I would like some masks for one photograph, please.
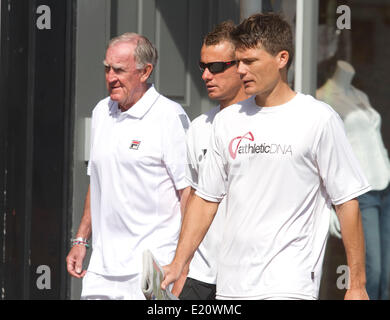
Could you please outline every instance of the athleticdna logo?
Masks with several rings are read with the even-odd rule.
[[[229,144],[229,152],[233,160],[234,159],[235,159],[237,155],[237,152],[243,139],[248,139],[246,140],[254,141],[254,137],[252,133],[250,132],[248,132],[242,136],[237,137],[232,139],[230,143]],[[234,147],[234,151],[233,149]]]
[[[250,142],[243,144],[242,141],[245,140],[254,141],[254,136],[250,131],[243,135],[233,138],[229,144],[229,152],[232,159],[236,158],[237,154],[257,154],[261,153],[272,154],[281,154],[285,155],[288,154],[292,155],[292,149],[291,145],[285,145],[274,143],[270,144],[266,143],[263,143],[259,145],[255,143],[251,144]]]

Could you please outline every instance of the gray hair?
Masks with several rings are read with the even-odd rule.
[[[136,64],[136,68],[140,70],[141,69],[145,68],[147,64],[152,64],[154,69],[157,63],[158,55],[157,50],[153,44],[144,36],[140,35],[136,33],[132,33],[128,32],[118,36],[111,39],[108,45],[108,49],[118,43],[127,42],[132,43],[136,43],[136,47],[134,51],[134,56]]]

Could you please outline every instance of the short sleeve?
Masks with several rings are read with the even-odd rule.
[[[92,112],[91,124],[90,129],[90,149],[88,162],[87,171],[87,175],[90,176],[91,174],[91,159],[93,152],[93,148],[95,132],[96,122],[97,122],[96,117],[95,108]]]
[[[186,137],[187,148],[187,152],[186,175],[186,179],[189,184],[195,189],[197,189],[198,185],[198,181],[199,163],[197,160],[196,155],[196,145],[195,140],[196,138],[194,134],[193,126],[190,125],[189,129],[188,129]]]
[[[185,113],[177,113],[169,115],[163,125],[162,143],[163,145],[163,160],[166,166],[169,175],[174,183],[176,190],[180,190],[189,186],[189,185],[185,178],[185,173],[187,160],[186,145],[186,131],[189,126],[189,119]]]
[[[333,204],[338,205],[354,198],[370,190],[368,182],[354,154],[351,146],[347,139],[345,132],[343,122],[335,112],[327,121],[323,128],[315,151],[315,155],[321,178]]]
[[[227,164],[222,147],[223,145],[218,136],[217,132],[218,121],[214,121],[212,128],[212,131],[210,139],[208,155],[205,160],[205,163],[200,167],[199,176],[199,185],[196,194],[203,199],[214,202],[221,202],[226,193],[227,181],[227,171],[226,173]]]

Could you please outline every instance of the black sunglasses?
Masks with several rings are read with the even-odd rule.
[[[236,64],[237,61],[233,60],[234,61],[222,62],[215,62],[207,63],[199,62],[199,67],[202,73],[204,72],[206,68],[213,74],[224,72],[226,69]]]

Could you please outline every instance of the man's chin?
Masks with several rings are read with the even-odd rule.
[[[249,87],[244,87],[245,94],[247,94],[249,96],[255,95],[259,93],[259,90],[253,86],[247,86]]]
[[[121,100],[119,95],[118,95],[114,93],[110,93],[110,99],[114,101],[119,102]]]
[[[209,91],[208,96],[211,100],[220,100],[221,96],[214,92],[210,92]]]

